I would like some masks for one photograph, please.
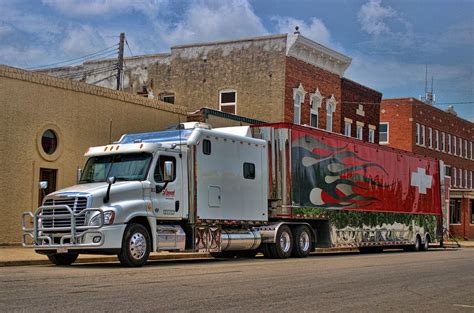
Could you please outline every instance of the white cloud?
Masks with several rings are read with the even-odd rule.
[[[103,37],[96,30],[90,26],[86,25],[78,28],[71,29],[61,43],[61,48],[66,54],[71,56],[86,55],[102,49],[105,47],[105,41]]]
[[[298,26],[300,33],[304,36],[324,45],[331,45],[331,37],[330,33],[324,24],[321,20],[317,18],[312,18],[307,24],[304,20],[297,19],[290,17],[283,17],[277,16],[272,18],[272,21],[276,23],[276,31],[279,33],[292,33],[295,31],[295,27]]]
[[[229,39],[236,38],[260,35],[268,33],[257,15],[253,11],[249,3],[244,0],[234,0],[227,2],[210,0],[204,1],[193,2],[185,11],[180,21],[174,24],[171,23],[167,24],[156,21],[156,29],[160,34],[165,44],[172,45],[208,41]]]
[[[7,35],[13,32],[13,28],[10,26],[6,24],[0,24],[0,37],[2,37]]]
[[[358,19],[361,25],[362,30],[372,35],[378,35],[390,32],[390,28],[386,23],[386,19],[398,16],[397,15],[397,12],[389,6],[385,7],[381,5],[381,0],[371,0],[360,7],[358,14]]]
[[[126,11],[135,10],[143,13],[148,16],[152,16],[156,14],[161,5],[166,0],[42,0],[42,3],[50,6],[67,16],[82,16],[101,15],[109,13],[126,12]]]

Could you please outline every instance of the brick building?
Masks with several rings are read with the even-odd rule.
[[[205,107],[262,121],[273,122],[285,121],[305,124],[373,142],[378,142],[379,106],[382,94],[343,77],[345,71],[351,63],[351,58],[317,43],[299,34],[294,33],[225,41],[176,46],[170,48],[170,53],[145,56],[136,56],[126,60],[125,90],[134,93],[146,90],[150,96],[158,97],[163,101],[186,107],[190,113]],[[104,87],[115,88],[113,79],[99,81],[103,77],[108,77],[110,73],[104,72],[91,76],[83,69],[86,67],[91,70],[105,67],[114,60],[88,61],[78,69],[59,68],[42,70],[51,75],[66,75],[75,79],[74,72],[82,70],[79,76],[84,81],[92,83],[96,81]]]
[[[450,177],[451,182],[450,195],[450,210],[449,214],[450,232],[457,237],[468,239],[474,239],[474,184],[473,180],[474,164],[474,153],[473,149],[474,135],[474,124],[457,116],[453,110],[447,112],[413,98],[403,98],[399,99],[384,99],[381,104],[380,111],[380,144],[386,144],[390,146],[443,160],[446,165],[446,175]]]

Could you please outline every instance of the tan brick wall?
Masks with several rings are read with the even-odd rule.
[[[284,96],[286,36],[274,36],[267,38],[259,38],[240,41],[215,44],[205,44],[192,46],[172,47],[169,63],[161,62],[151,67],[151,79],[153,79],[153,90],[156,96],[161,92],[170,91],[175,92],[175,103],[184,106],[190,111],[194,111],[202,107],[208,107],[219,110],[219,91],[225,89],[233,89],[237,91],[237,115],[267,121],[281,121],[283,117],[283,102]]]
[[[35,209],[38,201],[39,168],[58,168],[57,189],[62,188],[75,183],[77,167],[83,167],[85,160],[83,154],[89,146],[102,145],[109,143],[109,121],[112,120],[112,140],[117,140],[124,133],[158,130],[177,122],[179,114],[181,121],[185,120],[185,112],[184,108],[144,98],[134,95],[76,82],[54,78],[41,74],[27,72],[0,65],[0,147],[0,215],[0,244],[20,243],[21,233],[20,216],[22,212]],[[60,154],[55,161],[47,161],[39,154],[38,141],[44,129],[52,126],[59,134],[59,146]]]

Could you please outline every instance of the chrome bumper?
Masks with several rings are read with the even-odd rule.
[[[42,206],[37,209],[34,214],[31,212],[26,212],[22,214],[22,245],[25,247],[47,249],[58,249],[58,251],[65,250],[69,248],[95,248],[103,246],[105,236],[101,229],[104,225],[104,214],[102,209],[94,208],[87,208],[76,214],[68,205],[52,205],[50,206]],[[96,226],[76,226],[76,218],[91,212],[99,212],[100,216],[100,224]],[[43,227],[42,221],[47,220],[52,220],[56,219],[69,219],[71,226],[59,227]],[[69,213],[55,214],[56,209],[66,209]],[[85,240],[86,237],[91,238],[100,237],[100,240]],[[33,228],[26,226],[33,221]],[[57,242],[59,237],[59,244]],[[84,220],[87,222],[87,218]]]

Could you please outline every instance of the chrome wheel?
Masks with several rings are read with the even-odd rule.
[[[280,246],[281,250],[285,253],[287,253],[290,251],[291,245],[291,238],[289,233],[288,232],[284,232],[281,234],[280,241]]]
[[[310,238],[308,233],[306,232],[302,232],[299,239],[299,244],[301,251],[306,251],[310,249]]]
[[[129,248],[130,254],[133,258],[137,260],[141,260],[145,254],[147,250],[147,246],[145,237],[140,233],[134,233],[131,237],[129,243]]]

